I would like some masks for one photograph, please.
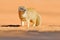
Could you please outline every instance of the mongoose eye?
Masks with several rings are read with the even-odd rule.
[[[21,5],[18,9],[20,11],[24,11],[22,12],[26,11],[26,8],[22,6]]]

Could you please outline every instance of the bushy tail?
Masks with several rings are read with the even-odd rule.
[[[41,20],[40,16],[37,16],[36,22],[36,26],[39,26],[41,22]]]

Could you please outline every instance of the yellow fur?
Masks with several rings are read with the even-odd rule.
[[[28,22],[28,27],[29,25],[29,23],[32,22],[33,24],[33,26],[37,26],[40,25],[40,15],[37,13],[39,12],[37,12],[32,8],[27,8],[25,12],[24,13],[23,15],[22,13],[22,17],[24,18],[20,18],[23,19]],[[20,20],[22,21],[24,20]]]

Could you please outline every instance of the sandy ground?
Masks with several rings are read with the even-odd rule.
[[[38,11],[41,16],[41,26],[33,28],[32,27],[29,29],[32,29],[40,31],[60,31],[60,0],[0,0],[0,25],[9,25],[7,24],[12,25],[20,25],[20,20],[18,16],[18,7],[21,6],[25,6],[27,8],[32,8],[36,9],[37,13]],[[13,29],[14,31],[14,29],[18,30],[22,29],[26,30],[28,28],[24,28],[28,26],[26,26],[22,27],[16,28],[17,27],[13,28],[14,27],[10,28],[11,27],[5,28],[6,27],[0,28],[0,30],[6,30],[9,29],[7,30]]]
[[[0,31],[0,40],[60,40],[60,32],[41,32],[31,31],[25,32],[27,31],[18,31],[14,30],[16,31]]]
[[[0,40],[60,40],[60,32],[56,32],[56,31],[60,31],[60,0],[0,0]],[[21,27],[23,26],[17,27],[12,26],[14,27],[1,27],[1,25],[20,25],[20,21],[18,13],[18,7],[20,6],[25,6],[27,8],[32,8],[36,9],[36,10],[41,16],[41,25],[37,27],[33,28],[35,27],[30,26],[29,31],[27,27],[28,26],[25,26]]]

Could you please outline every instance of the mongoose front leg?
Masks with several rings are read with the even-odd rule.
[[[28,21],[27,19],[28,24],[28,28],[29,30],[30,23],[29,19]]]
[[[23,22],[22,20],[21,25],[24,26],[24,21]]]

